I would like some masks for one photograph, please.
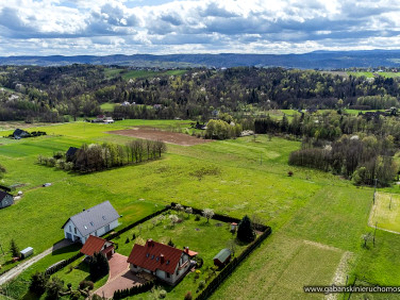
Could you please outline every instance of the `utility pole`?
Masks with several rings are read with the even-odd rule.
[[[376,193],[377,183],[378,179],[376,177],[374,180],[374,189],[373,200],[373,204],[375,204]]]

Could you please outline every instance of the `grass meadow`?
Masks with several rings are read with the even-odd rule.
[[[162,121],[126,120],[107,125],[80,122],[47,126],[39,129],[48,132],[47,136],[16,141],[4,138],[0,140],[0,161],[8,170],[1,183],[7,185],[21,185],[16,189],[24,192],[24,197],[14,205],[0,211],[0,242],[7,252],[12,237],[21,249],[30,246],[38,253],[50,247],[57,241],[63,238],[61,227],[68,217],[108,199],[122,216],[120,220],[122,227],[153,212],[168,203],[175,202],[201,208],[213,208],[216,212],[241,218],[246,214],[250,216],[254,215],[273,228],[273,234],[228,278],[212,299],[241,299],[256,298],[260,295],[269,299],[297,299],[304,296],[302,286],[308,284],[330,284],[338,270],[339,263],[345,253],[351,253],[354,258],[346,267],[346,275],[355,276],[371,283],[400,285],[400,241],[398,235],[377,230],[375,247],[369,242],[367,249],[362,247],[362,235],[374,231],[367,225],[372,203],[373,189],[353,186],[350,182],[331,174],[304,168],[292,167],[287,164],[289,153],[300,148],[300,142],[274,137],[270,140],[262,135],[215,142],[188,147],[168,144],[168,152],[160,160],[87,175],[76,175],[37,165],[36,160],[38,155],[50,155],[55,151],[65,151],[71,146],[79,147],[82,143],[103,142],[125,143],[133,138],[105,133],[114,130],[126,129],[135,126],[149,126],[180,131],[189,125],[191,121]],[[16,299],[26,293],[27,280],[34,269],[29,269],[17,278],[12,292]],[[44,269],[52,263],[46,259],[33,268]],[[203,240],[211,245],[218,237],[214,235]],[[0,265],[11,258],[8,254],[0,257]],[[387,188],[381,192],[399,193],[399,189]],[[312,299],[322,299],[324,295],[306,295]],[[46,182],[52,182],[52,186],[45,188],[40,186]],[[155,229],[154,235],[162,237],[164,233]],[[176,238],[179,246],[184,243],[185,238]],[[11,131],[9,126],[7,131],[2,131],[2,135],[8,135]],[[121,240],[121,252],[127,250]],[[293,177],[288,176],[289,171],[293,172]]]

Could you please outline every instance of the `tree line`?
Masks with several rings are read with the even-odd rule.
[[[200,68],[189,69],[183,75],[169,76],[161,73],[149,78],[133,78],[127,81],[119,75],[114,77],[108,75],[108,68],[103,66],[80,65],[58,67],[36,67],[0,66],[0,86],[6,87],[0,93],[0,120],[20,120],[54,122],[67,120],[70,115],[74,118],[95,116],[101,112],[100,105],[107,102],[122,103],[126,101],[136,105],[130,106],[117,105],[113,114],[117,118],[171,119],[175,118],[196,119],[207,122],[215,109],[242,118],[248,106],[263,110],[275,108],[305,108],[314,106],[321,108],[336,108],[349,107],[367,109],[375,109],[399,107],[398,99],[400,91],[398,78],[343,76],[333,73],[308,70],[289,70],[281,68],[265,68],[243,67],[215,70]],[[159,108],[153,108],[157,103]]]
[[[65,153],[56,153],[51,157],[46,157],[39,155],[37,160],[39,164],[54,167],[68,171],[74,171],[82,174],[95,172],[117,167],[158,159],[166,152],[166,147],[165,143],[161,141],[141,140],[133,140],[125,145],[113,144],[114,143],[92,144],[84,144],[71,156],[66,156]]]

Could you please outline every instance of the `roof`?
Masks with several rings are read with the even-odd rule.
[[[217,259],[221,262],[224,263],[229,256],[231,255],[231,251],[229,249],[225,248],[226,249],[223,249],[213,258],[214,260]]]
[[[80,252],[86,255],[93,256],[94,253],[99,252],[101,251],[105,243],[107,243],[108,241],[102,238],[96,236],[90,235],[89,237],[81,249]],[[112,243],[112,242],[108,242],[110,243]]]
[[[70,219],[82,236],[86,236],[95,231],[116,220],[120,217],[109,201],[106,201],[89,209],[83,211],[71,217],[66,221],[62,227],[62,230]]]
[[[33,249],[32,247],[28,247],[24,249],[19,252],[24,255],[34,250]]]
[[[6,198],[7,194],[8,195],[12,197],[13,196],[8,193],[0,190],[0,202],[3,202],[1,201],[5,199],[3,198]]]
[[[14,131],[13,135],[16,136],[26,135],[29,133],[25,131],[18,128]]]
[[[178,249],[167,245],[152,241],[153,240],[148,240],[145,246],[135,244],[131,252],[127,261],[130,263],[151,271],[162,270],[168,273],[173,274],[176,268],[183,253],[183,250]],[[164,255],[162,260],[161,255]]]
[[[75,147],[71,147],[67,150],[66,155],[67,156],[72,156],[76,154],[76,153],[79,149]]]

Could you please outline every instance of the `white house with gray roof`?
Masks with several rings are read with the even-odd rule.
[[[118,226],[118,219],[120,216],[108,200],[104,202],[86,210],[85,209],[81,212],[69,218],[62,227],[64,231],[65,238],[73,241],[77,241],[84,244],[90,235],[101,236],[110,231]]]

